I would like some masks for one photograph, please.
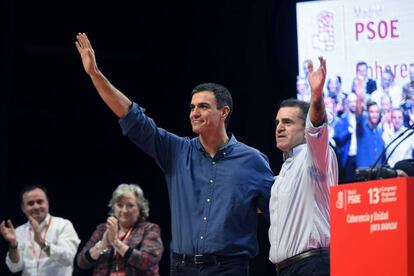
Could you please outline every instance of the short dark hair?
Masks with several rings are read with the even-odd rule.
[[[376,101],[372,100],[368,100],[366,104],[366,106],[367,110],[368,110],[370,106],[377,105],[378,107],[378,103]]]
[[[310,105],[308,102],[302,101],[294,98],[291,98],[284,100],[280,103],[279,108],[279,109],[285,107],[297,107],[301,110],[300,115],[304,122],[306,121],[306,118]]]
[[[232,97],[228,89],[222,85],[214,83],[203,83],[198,85],[192,90],[191,95],[192,96],[197,93],[204,91],[209,91],[213,93],[215,97],[217,104],[217,108],[220,109],[224,107],[224,106],[228,106],[230,109],[229,113],[225,120],[225,126],[227,127],[228,124],[233,110],[233,102]]]
[[[356,66],[357,68],[362,65],[364,66],[368,66],[368,64],[364,61],[360,61],[358,62],[357,62]]]
[[[29,185],[22,188],[20,192],[20,204],[23,205],[23,196],[24,194],[33,190],[38,189],[42,190],[45,194],[47,199],[48,199],[48,193],[46,188],[38,184],[32,184],[34,185]]]
[[[392,69],[388,66],[387,66],[382,73],[381,76],[382,77],[384,73],[387,73],[392,77],[393,81],[395,77],[393,71],[392,73]]]

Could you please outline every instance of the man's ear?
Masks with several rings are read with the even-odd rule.
[[[230,107],[228,106],[224,106],[221,111],[221,117],[224,119],[226,119],[230,112]]]

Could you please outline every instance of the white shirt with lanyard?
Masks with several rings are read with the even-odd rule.
[[[47,242],[49,246],[49,256],[34,240],[34,233],[32,227],[28,222],[16,228],[16,235],[18,243],[19,257],[18,263],[13,263],[10,259],[8,253],[6,259],[6,263],[8,267],[13,273],[22,271],[22,276],[41,276],[58,275],[67,276],[72,275],[73,267],[73,262],[80,241],[70,221],[62,218],[52,216],[48,214],[40,226],[42,236]]]

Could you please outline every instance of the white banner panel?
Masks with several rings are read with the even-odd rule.
[[[395,74],[395,82],[401,86],[409,81],[408,69],[410,63],[414,63],[414,0],[340,0],[336,1],[318,1],[297,3],[297,25],[299,68],[299,74],[303,74],[303,61],[310,58],[317,66],[317,56],[323,56],[327,59],[328,75],[338,75],[342,77],[343,90],[350,91],[356,68],[356,62],[365,61],[369,67],[369,77],[377,81],[377,86],[381,87],[381,73],[388,65]]]

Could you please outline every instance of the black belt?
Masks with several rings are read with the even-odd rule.
[[[276,264],[275,263],[276,269],[279,272],[284,269],[290,266],[307,258],[319,255],[329,254],[329,247],[325,248],[318,248],[305,251],[292,257],[286,259]]]
[[[182,263],[185,264],[205,265],[218,264],[224,261],[240,259],[242,261],[249,261],[248,257],[244,256],[223,256],[211,254],[200,254],[192,255],[184,254],[180,254],[173,252],[173,259]]]

